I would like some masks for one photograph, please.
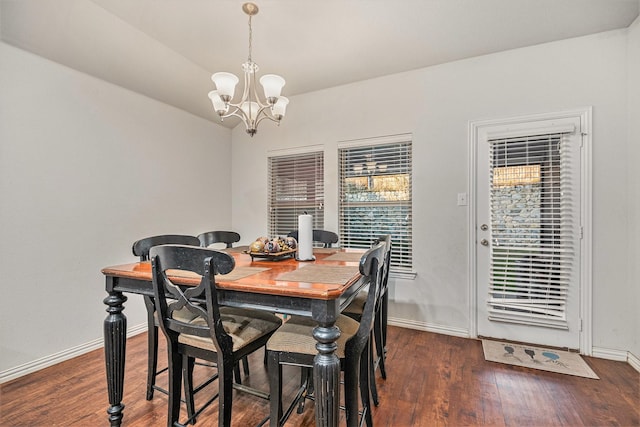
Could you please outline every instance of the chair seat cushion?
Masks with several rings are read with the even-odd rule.
[[[359,292],[352,302],[343,310],[343,313],[354,314],[362,315],[366,301],[368,297],[368,291],[364,290]]]
[[[193,313],[186,308],[188,307],[183,307],[182,309],[174,311],[171,316],[176,320],[187,323],[190,322],[197,317],[197,314]]]
[[[270,338],[267,344],[267,350],[272,351],[283,351],[291,353],[309,354],[313,355],[317,354],[316,341],[312,334],[313,329],[317,326],[317,322],[310,318],[297,316],[292,316],[289,320],[282,325]],[[341,332],[340,336],[337,341],[336,355],[340,358],[344,358],[345,354],[345,345],[348,340],[355,335],[359,327],[359,322],[341,314],[337,319],[336,324]]]
[[[232,338],[234,352],[257,339],[274,331],[282,324],[282,320],[273,314],[259,310],[247,309],[231,307],[220,307],[220,315],[225,332]],[[209,337],[202,337],[183,333],[178,336],[178,342],[211,351],[217,351],[211,338]],[[194,325],[203,326],[207,325],[206,320],[201,317],[197,317],[189,322]]]
[[[180,309],[173,312],[172,317],[175,319],[185,323],[188,323],[197,317],[197,314],[195,314],[190,311],[185,307]],[[154,311],[154,316],[155,326],[159,325],[160,320],[159,319],[158,311]]]

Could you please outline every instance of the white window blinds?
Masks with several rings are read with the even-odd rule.
[[[298,215],[306,213],[313,215],[313,228],[322,229],[324,224],[324,183],[323,152],[313,152],[301,154],[269,157],[268,177],[269,183],[268,203],[269,217],[269,229],[270,237],[285,236],[291,231],[298,229]]]
[[[389,233],[392,237],[391,269],[398,272],[410,272],[412,267],[412,149],[411,140],[401,142],[339,148],[339,173],[340,183],[339,206],[339,224],[340,246],[350,248],[368,248],[377,237]]]
[[[491,169],[490,178],[491,242],[491,260],[488,307],[490,320],[504,321],[567,329],[566,302],[574,274],[575,244],[579,218],[576,217],[575,170],[571,170],[569,140],[564,133],[550,134],[489,140]]]

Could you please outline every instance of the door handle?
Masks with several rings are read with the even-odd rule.
[[[480,241],[481,245],[486,246],[490,245],[489,244],[488,240],[487,239],[483,239]]]

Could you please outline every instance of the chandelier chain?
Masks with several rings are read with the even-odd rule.
[[[248,23],[249,29],[249,47],[248,62],[251,63],[252,61],[252,15],[249,15],[249,19]]]

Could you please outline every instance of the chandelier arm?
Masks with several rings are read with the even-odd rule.
[[[228,112],[220,116],[219,117],[223,119],[226,118],[233,116],[238,116],[237,113],[238,109],[239,110],[238,106],[237,106],[233,104],[227,104],[231,107],[233,107],[232,111],[230,112]]]
[[[244,83],[243,92],[241,97],[238,103],[238,106],[242,105],[243,102],[250,100],[250,80],[249,76],[250,72],[245,70],[244,71]],[[253,63],[252,63],[246,62],[248,63],[243,64],[243,69],[245,64],[248,64],[253,65]]]
[[[232,103],[230,102],[226,104],[230,107],[232,107],[237,109],[241,109],[241,106],[244,101],[245,101],[244,98],[238,103]],[[260,109],[271,107],[269,104],[265,104],[263,103],[258,99],[253,101],[255,102],[259,105]]]
[[[247,122],[251,123],[253,120],[254,124],[253,128],[257,127],[257,124],[261,121],[263,116],[269,117],[269,115],[266,111],[270,111],[269,106],[261,106],[258,110],[255,115],[255,119],[251,120],[242,109],[239,109],[240,114],[241,114],[245,117]]]
[[[264,114],[263,116],[256,121],[256,125],[255,126],[257,127],[259,123],[265,119],[267,119],[276,123],[279,125],[280,121],[270,115]]]
[[[223,117],[227,118],[228,117],[236,117],[240,118],[243,123],[244,123],[245,127],[251,127],[250,122],[248,118],[240,108],[236,109],[231,113],[229,113]]]
[[[232,116],[240,118],[247,127],[251,121],[241,108],[232,104],[228,105],[235,107],[232,111],[221,116],[223,118],[233,117]],[[271,115],[269,106],[262,106],[258,111],[256,115],[255,125],[252,127],[257,127],[257,124],[265,118],[277,122],[279,121]]]
[[[245,86],[243,96],[243,101],[247,100],[258,103],[261,108],[267,106],[268,104],[263,103],[258,93],[256,77],[256,73],[258,70],[257,64],[253,63],[251,64],[255,67],[251,73],[245,73]],[[248,99],[245,97],[248,96]]]

